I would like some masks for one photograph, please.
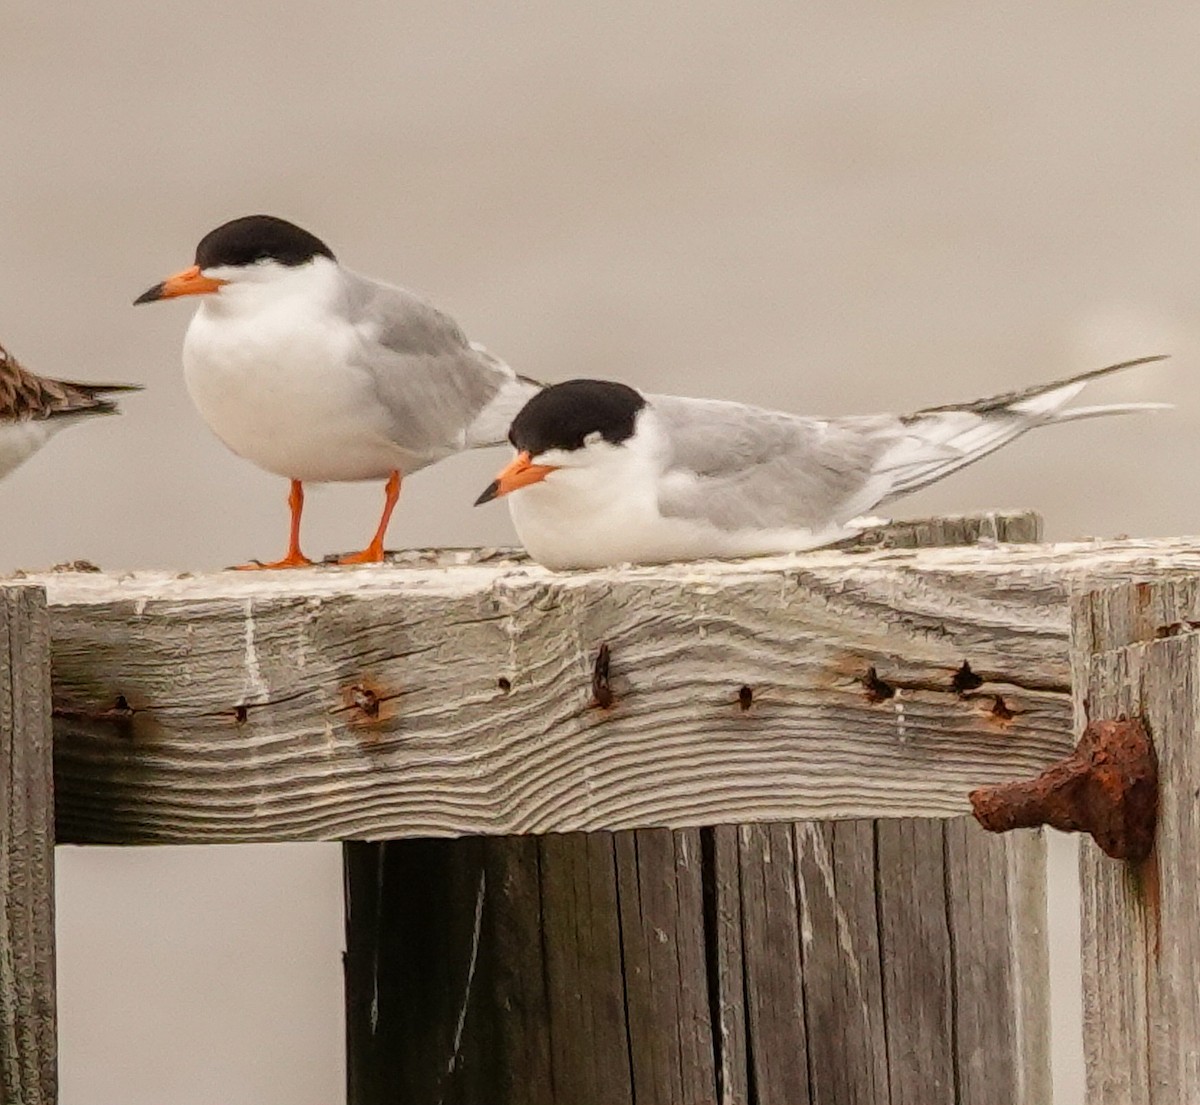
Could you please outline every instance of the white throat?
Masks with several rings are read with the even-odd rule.
[[[328,258],[319,256],[304,264],[290,267],[273,262],[264,262],[248,267],[217,266],[205,270],[205,275],[228,281],[217,292],[204,296],[197,310],[212,319],[234,318],[279,309],[293,310],[302,302],[306,310],[330,309],[338,303],[344,293],[339,266]]]

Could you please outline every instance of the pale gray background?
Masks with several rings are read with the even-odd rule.
[[[1157,3],[744,3],[367,3],[249,0],[221,6],[138,2],[59,5],[9,0],[0,11],[0,339],[42,373],[145,381],[124,418],[72,430],[0,487],[0,571],[86,556],[108,567],[208,568],[283,551],[286,486],[226,454],[189,407],[177,364],[188,305],[129,306],[143,288],[189,263],[198,236],[226,218],[262,210],[293,218],[327,239],[347,265],[424,290],[519,370],[551,380],[588,373],[642,385],[828,413],[907,407],[976,396],[1142,354],[1172,351],[1175,360],[1096,389],[1097,397],[1176,399],[1175,414],[1047,430],[900,507],[906,513],[1017,505],[1045,511],[1052,535],[1193,533],[1197,506],[1196,259],[1200,252],[1199,7],[1185,0]],[[59,851],[63,1105],[320,1105],[341,1100],[340,891],[335,848]],[[410,481],[392,530],[392,544],[481,543],[511,538],[503,508],[469,508],[500,456],[461,457]],[[376,521],[379,488],[336,488],[311,498],[306,546],[315,553],[361,547]],[[1071,866],[1058,865],[1059,1102],[1078,1101],[1071,979]]]

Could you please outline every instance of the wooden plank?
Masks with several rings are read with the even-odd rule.
[[[665,828],[615,834],[622,946],[624,955],[634,1099],[641,1105],[670,1105],[682,1101],[716,1105],[716,1084],[705,966],[699,835],[695,831],[674,834]]]
[[[1022,832],[999,836],[987,833],[971,818],[945,821],[946,900],[952,952],[955,1066],[958,1100],[968,1102],[996,1100],[1021,1105],[1047,1105],[1050,1101],[1048,955],[1046,942],[1045,841],[1039,832]]]
[[[1084,988],[1084,1040],[1090,1105],[1189,1105],[1200,1099],[1200,912],[1195,890],[1200,883],[1200,761],[1195,748],[1200,718],[1200,579],[1192,578],[1133,584],[1079,595],[1072,605],[1078,729],[1090,719],[1141,716],[1157,750],[1160,785],[1156,845],[1150,857],[1138,866],[1110,860],[1086,840],[1081,849]]]
[[[878,924],[874,822],[866,819],[836,822],[804,822],[794,825],[802,922],[804,986],[813,1105],[840,1105],[845,1102],[888,1102],[889,1087]]]
[[[618,907],[618,865],[613,838],[609,834],[546,836],[540,839],[543,933],[525,932],[524,940],[541,940],[545,956],[548,997],[547,1013],[552,1049],[554,1102],[596,1100],[599,1105],[631,1105],[633,1099],[630,1047],[635,1037],[627,1023],[626,971]]]
[[[930,819],[895,819],[876,822],[876,876],[891,1105],[956,1105],[958,1099],[955,1074],[952,951],[946,908],[946,881],[942,824]]]
[[[550,1105],[554,1097],[537,839],[529,837],[375,843],[350,841],[344,848],[347,912],[346,976],[348,1101],[353,1105],[374,1105],[398,1100],[466,1105],[485,1099],[495,1105]]]
[[[1186,543],[1129,541],[1066,546],[825,552],[756,561],[560,574],[504,564],[279,573],[268,580],[236,573],[196,578],[47,576],[53,625],[60,839],[78,842],[179,842],[503,834],[876,815],[947,816],[966,812],[966,793],[976,785],[1032,775],[1070,747],[1066,592],[1073,583],[1200,568],[1200,548]],[[610,644],[615,702],[609,710],[592,706],[591,669],[601,643]],[[965,659],[985,683],[961,696],[952,681]]]
[[[0,789],[5,797],[0,818],[0,1102],[4,1105],[50,1105],[57,1100],[57,1061],[55,999],[53,850],[54,828],[50,690],[49,622],[42,589],[29,586],[0,586]]]
[[[755,1105],[805,1105],[810,1101],[809,1068],[801,959],[794,842],[790,825],[748,825],[739,826],[743,943],[750,1078]]]
[[[378,846],[362,844],[347,849],[347,917],[348,1099],[352,1105],[381,1105],[395,1100],[469,1105],[485,1075],[467,1060],[485,1049],[472,1047],[475,1025],[466,1019],[483,1001],[479,936],[486,897],[482,839],[459,842],[441,840],[396,842]]]
[[[523,1105],[553,1105],[554,1081],[552,1068],[544,939],[539,939],[544,921],[539,854],[540,840],[532,837],[487,838],[484,843],[486,876],[493,907],[485,910],[481,938],[488,973],[482,981],[490,984],[491,1035],[479,1034],[489,1047],[491,1077],[486,1098],[493,1103],[519,1102]],[[604,1052],[604,1038],[600,1036],[597,1050]]]
[[[749,1077],[741,897],[740,851],[737,826],[721,825],[701,831],[705,870],[705,906],[710,997],[710,1019],[713,1029],[718,1094],[721,1105],[751,1105]]]

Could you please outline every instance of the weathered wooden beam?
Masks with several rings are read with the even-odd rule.
[[[1195,1105],[1200,1096],[1200,815],[1200,576],[1132,584],[1081,594],[1072,605],[1077,722],[1080,732],[1089,720],[1141,717],[1157,751],[1159,784],[1158,817],[1154,851],[1137,865],[1107,858],[1090,839],[1081,842],[1083,928],[1084,1038],[1090,1105]]]
[[[4,800],[0,813],[0,1105],[52,1105],[57,1099],[53,877],[54,828],[50,710],[49,624],[42,589],[29,586],[0,586],[0,794]]]
[[[966,792],[981,784],[1032,775],[1072,747],[1066,599],[1070,587],[1200,568],[1200,546],[1176,540],[908,550],[831,551],[763,560],[559,574],[508,563],[178,577],[159,574],[46,576],[53,630],[59,834],[68,842],[204,842],[500,834],[856,816],[950,816],[966,811]],[[602,643],[610,646],[612,704],[604,709],[593,700],[593,666]]]

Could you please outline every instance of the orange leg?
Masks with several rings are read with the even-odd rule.
[[[385,491],[385,502],[380,523],[367,548],[361,552],[339,558],[338,563],[344,565],[357,564],[380,563],[384,562],[384,542],[390,519],[399,497],[401,486],[401,476],[399,471],[393,471],[387,481]]]
[[[292,480],[288,499],[291,515],[291,521],[288,551],[285,557],[278,561],[265,563],[257,561],[238,566],[238,570],[263,570],[293,568],[312,566],[313,562],[303,555],[300,548],[300,529],[304,498],[302,482],[298,480]]]

